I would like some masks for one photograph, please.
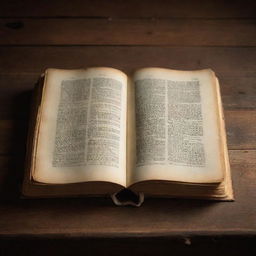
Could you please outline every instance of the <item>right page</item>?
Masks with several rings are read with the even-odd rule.
[[[133,166],[130,170],[129,181],[130,184],[147,180],[163,180],[180,182],[199,183],[217,183],[222,181],[224,177],[225,167],[223,152],[223,145],[221,145],[221,140],[220,119],[218,105],[216,77],[210,69],[195,71],[179,71],[167,69],[155,68],[144,68],[136,72],[133,79],[135,108],[135,120],[134,149]]]

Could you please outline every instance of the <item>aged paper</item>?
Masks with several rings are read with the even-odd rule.
[[[36,156],[36,163],[33,177],[36,181],[48,183],[67,183],[89,181],[107,181],[125,185],[126,181],[126,121],[127,77],[120,71],[109,68],[91,68],[86,70],[76,70],[70,71],[49,69],[46,74],[46,84],[43,95],[43,102],[39,135]]]

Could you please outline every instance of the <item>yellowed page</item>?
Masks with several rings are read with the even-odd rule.
[[[211,183],[220,182],[223,178],[224,167],[221,142],[220,137],[219,116],[216,91],[216,81],[214,73],[210,69],[195,71],[180,71],[157,68],[146,68],[137,71],[134,76],[135,96],[136,134],[136,162],[131,175],[130,184],[145,180],[164,180],[197,183]]]
[[[45,83],[42,102],[40,124],[33,176],[34,180],[39,182],[60,184],[90,181],[107,181],[126,186],[126,121],[127,77],[124,73],[118,70],[110,68],[90,68],[85,70],[71,70],[47,69],[45,76]]]

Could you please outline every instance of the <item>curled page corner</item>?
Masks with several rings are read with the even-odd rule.
[[[132,191],[128,189],[124,189],[120,191],[111,195],[111,197],[115,205],[120,206],[129,206],[140,207],[144,201],[144,193],[141,193],[141,192],[137,194]]]

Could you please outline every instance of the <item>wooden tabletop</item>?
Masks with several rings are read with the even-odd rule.
[[[74,251],[83,255],[90,252],[106,255],[155,254],[163,252],[179,255],[195,252],[199,255],[211,255],[228,251],[230,255],[241,255],[256,254],[254,243],[256,242],[256,2],[252,0],[221,1],[177,0],[106,1],[100,0],[26,1],[2,1],[0,7],[0,235],[0,254],[16,254],[22,252],[26,255],[47,255],[51,254],[74,255]],[[139,208],[113,206],[111,199],[44,199],[30,200],[20,199],[20,187],[23,175],[29,107],[32,89],[40,74],[48,67],[73,69],[90,66],[107,66],[117,68],[129,73],[140,67],[156,66],[184,70],[207,68],[212,68],[219,78],[225,113],[229,153],[236,202],[207,202],[198,200],[164,199],[147,199],[143,206]]]

